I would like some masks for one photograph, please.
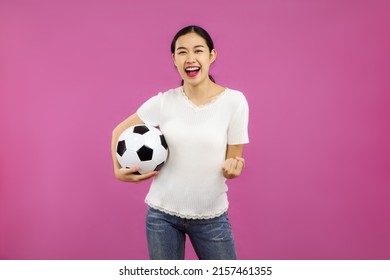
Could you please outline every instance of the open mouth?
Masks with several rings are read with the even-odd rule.
[[[200,67],[199,67],[191,66],[193,67],[189,67],[185,68],[185,71],[189,77],[195,77],[198,73],[200,69]]]

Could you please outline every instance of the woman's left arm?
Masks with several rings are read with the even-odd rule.
[[[241,145],[227,145],[226,159],[222,165],[222,172],[224,177],[228,179],[232,179],[238,177],[241,173],[245,166],[245,161],[242,157],[243,152],[244,144],[239,144]]]

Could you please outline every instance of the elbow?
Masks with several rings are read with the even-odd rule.
[[[119,131],[119,127],[118,126],[116,127],[112,130],[112,136],[115,137],[113,136],[118,135]]]

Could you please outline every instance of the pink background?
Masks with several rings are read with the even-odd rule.
[[[258,0],[254,1],[102,1],[53,1],[1,0],[0,9],[0,259],[147,259],[144,223],[145,208],[144,199],[150,182],[135,185],[118,182],[113,176],[110,149],[111,132],[115,125],[132,113],[148,98],[161,91],[178,86],[180,79],[174,68],[169,50],[170,41],[178,29],[189,24],[197,24],[206,28],[214,39],[219,55],[211,70],[219,84],[244,91],[250,104],[250,143],[245,150],[247,167],[243,176],[230,182],[230,216],[235,235],[238,253],[240,259],[390,259],[390,22],[388,1],[365,0],[291,1]],[[195,258],[192,248],[188,246],[187,259]]]

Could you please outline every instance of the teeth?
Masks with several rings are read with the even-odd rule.
[[[199,67],[191,67],[184,69],[188,72],[192,71],[196,71],[200,69]]]

